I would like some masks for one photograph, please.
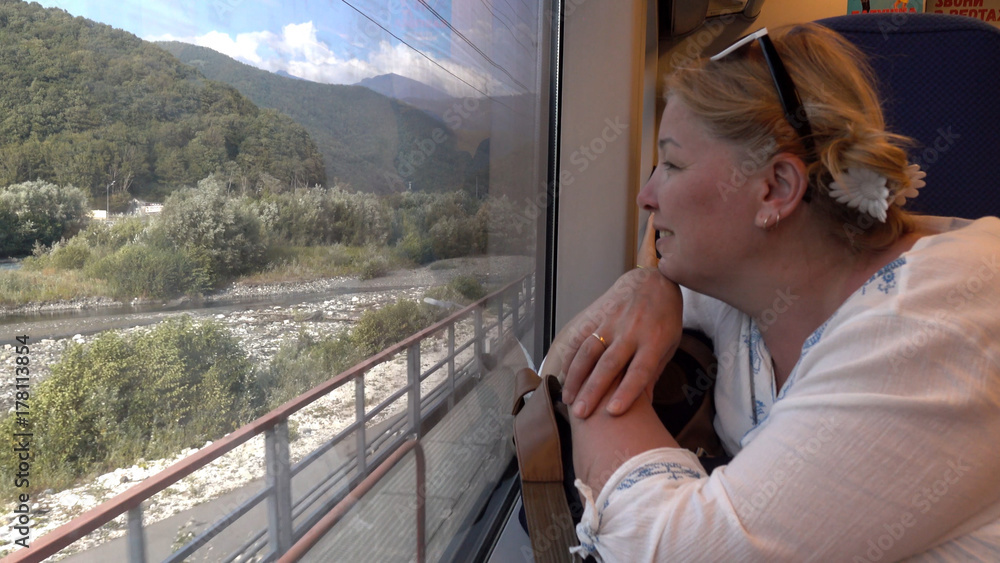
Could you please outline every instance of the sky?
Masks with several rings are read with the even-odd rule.
[[[523,92],[533,70],[535,23],[531,13],[538,0],[427,0],[427,7],[416,0],[38,0],[43,7],[60,7],[75,16],[80,16],[122,29],[149,41],[175,40],[207,47],[259,68],[273,72],[282,71],[301,78],[324,83],[353,84],[370,77],[393,73],[412,78],[456,96],[502,95]],[[455,27],[476,49],[455,34],[441,19]]]

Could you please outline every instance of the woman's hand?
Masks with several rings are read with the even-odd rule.
[[[568,323],[555,338],[545,362],[544,373],[556,375],[563,383],[563,401],[572,405],[574,414],[582,418],[589,416],[607,392],[616,378],[624,373],[624,377],[608,404],[607,411],[612,414],[620,414],[626,411],[646,388],[651,390],[678,345],[682,331],[681,320],[683,305],[679,287],[652,267],[628,271],[600,298]],[[651,246],[652,232],[647,228],[648,237]]]

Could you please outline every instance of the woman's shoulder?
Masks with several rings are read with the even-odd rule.
[[[973,221],[960,219],[933,217],[923,217],[919,223],[920,227],[929,230],[929,234],[918,240],[910,250],[901,257],[906,264],[904,295],[914,299],[927,298],[944,298],[943,306],[956,305],[955,295],[962,295],[971,298],[977,295],[989,301],[994,306],[1000,306],[1000,286],[995,280],[1000,274],[1000,220],[996,217],[986,217]]]
[[[830,320],[822,339],[825,344],[841,349],[852,341],[859,348],[869,348],[890,357],[887,351],[899,347],[907,353],[935,349],[935,353],[950,350],[974,351],[979,355],[1000,362],[1000,262],[1000,218],[990,217],[973,221],[938,217],[920,217],[918,227],[930,230],[912,248],[885,266],[859,289]]]
[[[1000,218],[990,216],[974,220],[943,217],[923,216],[917,218],[917,229],[924,234],[907,254],[915,256],[933,256],[939,254],[954,254],[954,258],[1000,253]]]

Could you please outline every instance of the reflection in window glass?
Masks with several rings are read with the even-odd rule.
[[[537,222],[543,213],[547,141],[550,6],[537,0],[141,1],[46,0],[0,4],[0,311],[9,334],[27,337],[3,353],[24,366],[26,396],[5,390],[0,430],[7,436],[31,429],[31,483],[0,482],[0,499],[29,495],[34,507],[29,542],[363,361],[429,327],[421,339],[356,372],[282,426],[292,470],[290,511],[276,533],[264,501],[200,548],[256,558],[296,540],[406,438],[419,434],[428,463],[423,485],[417,484],[412,453],[314,548],[314,560],[410,560],[416,548],[415,492],[426,492],[428,560],[452,558],[510,459],[508,407],[513,372],[525,362],[516,340],[532,327]],[[269,474],[260,435],[143,505],[150,559],[161,559],[188,544],[258,491]],[[100,547],[124,554],[124,516],[63,550],[69,554]],[[5,476],[17,473],[17,457],[0,458]],[[504,293],[456,317],[465,306],[505,289]],[[3,554],[21,537],[12,530]],[[13,521],[17,504],[4,505]]]

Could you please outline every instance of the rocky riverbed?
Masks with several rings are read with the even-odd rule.
[[[364,311],[403,299],[419,300],[430,287],[446,284],[457,275],[473,275],[492,288],[522,276],[533,268],[532,257],[504,257],[500,258],[458,259],[433,267],[399,271],[373,281],[344,278],[257,286],[237,285],[206,300],[207,306],[185,310],[168,310],[115,314],[113,308],[96,309],[97,315],[53,319],[19,320],[6,326],[10,341],[0,352],[1,365],[11,365],[13,335],[32,334],[31,347],[32,385],[37,385],[71,342],[87,343],[103,330],[141,331],[170,316],[188,314],[197,319],[212,319],[226,325],[254,361],[265,365],[283,344],[293,341],[303,332],[320,339],[332,336],[353,325]],[[257,437],[159,494],[144,506],[144,522],[148,524],[168,517],[263,476],[263,437]],[[33,540],[194,452],[186,450],[169,459],[145,460],[100,476],[90,482],[65,491],[48,491],[31,499]],[[293,463],[354,421],[354,385],[344,387],[320,399],[295,416],[295,439],[291,445]],[[405,354],[377,366],[365,376],[365,394],[375,404],[406,384]],[[74,544],[69,552],[75,552],[124,534],[124,516]],[[423,344],[421,362],[425,370],[447,353],[443,334]],[[13,547],[15,514],[13,503],[5,506],[7,527],[0,539],[0,555]],[[471,321],[456,326],[458,341],[472,334]],[[383,419],[395,415],[403,406],[398,402],[379,415]],[[2,400],[5,412],[12,405],[11,389],[4,388]],[[424,385],[435,386],[444,376],[437,372]]]

